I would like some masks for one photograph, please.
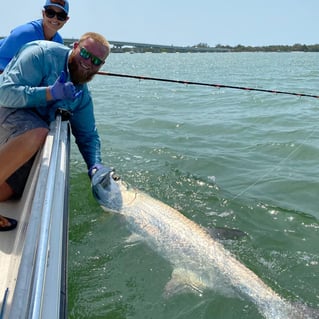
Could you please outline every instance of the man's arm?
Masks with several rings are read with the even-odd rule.
[[[81,103],[81,106],[75,110],[70,120],[72,130],[72,134],[75,136],[75,140],[82,155],[87,165],[87,168],[90,169],[94,165],[101,162],[100,138],[96,127],[93,109],[93,103],[91,97],[88,92],[86,87],[87,86],[83,87],[83,92],[82,97],[79,98],[79,103]]]

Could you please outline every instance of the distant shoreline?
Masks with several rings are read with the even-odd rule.
[[[221,45],[216,45],[215,47],[211,47],[204,43],[192,46],[179,46],[141,43],[118,41],[109,41],[111,45],[112,49],[112,53],[148,53],[146,52],[155,53],[205,53],[228,52],[319,52],[319,44],[307,45],[303,44],[285,45],[253,46],[247,46],[239,45],[235,46]],[[64,39],[66,45],[69,45],[76,41],[75,39]]]
[[[219,44],[214,47],[211,47],[205,43],[200,43],[196,45],[190,46],[181,46],[140,43],[135,42],[115,41],[109,41],[111,45],[112,49],[111,48],[112,53],[182,53],[205,53],[228,52],[319,52],[319,44],[305,45],[306,44],[283,45],[252,46],[245,46],[239,44],[235,46],[223,45]],[[71,38],[64,38],[65,45],[70,46],[79,39]],[[0,39],[4,38],[2,36]]]

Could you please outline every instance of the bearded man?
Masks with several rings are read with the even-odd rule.
[[[89,177],[95,171],[103,166],[101,162],[100,139],[96,128],[92,101],[87,84],[100,69],[110,52],[110,46],[108,42],[101,34],[90,32],[85,34],[74,44],[72,49],[61,44],[50,41],[36,41],[30,42],[23,47],[11,61],[0,76],[0,201],[18,197],[22,195],[35,155],[42,146],[48,133],[50,124],[55,118],[56,111],[61,108],[67,110],[71,115],[69,119],[73,136],[87,165]],[[5,219],[2,215],[0,226],[4,227]],[[10,230],[10,218],[7,226]]]

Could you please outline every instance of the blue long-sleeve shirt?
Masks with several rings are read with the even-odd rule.
[[[43,19],[32,21],[25,24],[19,26],[12,30],[10,34],[6,37],[0,40],[0,71],[3,70],[13,57],[19,50],[23,45],[29,42],[37,40],[45,40],[45,37],[43,27]],[[53,42],[63,43],[63,39],[59,33],[56,33],[52,39]]]
[[[68,58],[71,51],[67,46],[50,41],[34,41],[25,45],[22,49],[11,61],[0,76],[0,107],[17,108],[33,108],[48,124],[54,120],[57,108],[63,108],[69,110],[72,114],[70,121],[72,133],[88,168],[97,163],[101,163],[100,146],[100,139],[96,128],[91,95],[86,84],[80,85],[76,85],[76,90],[82,90],[82,95],[73,101],[67,100],[46,102],[46,88],[54,83],[64,69],[70,82],[70,77],[68,69]]]

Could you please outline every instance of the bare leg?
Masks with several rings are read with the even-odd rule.
[[[5,182],[13,173],[30,159],[40,148],[43,144],[48,133],[48,129],[44,128],[37,128],[26,132],[10,140],[5,144],[1,146],[0,151],[0,168],[1,166],[0,175],[0,201],[8,200],[12,195],[12,189]]]

